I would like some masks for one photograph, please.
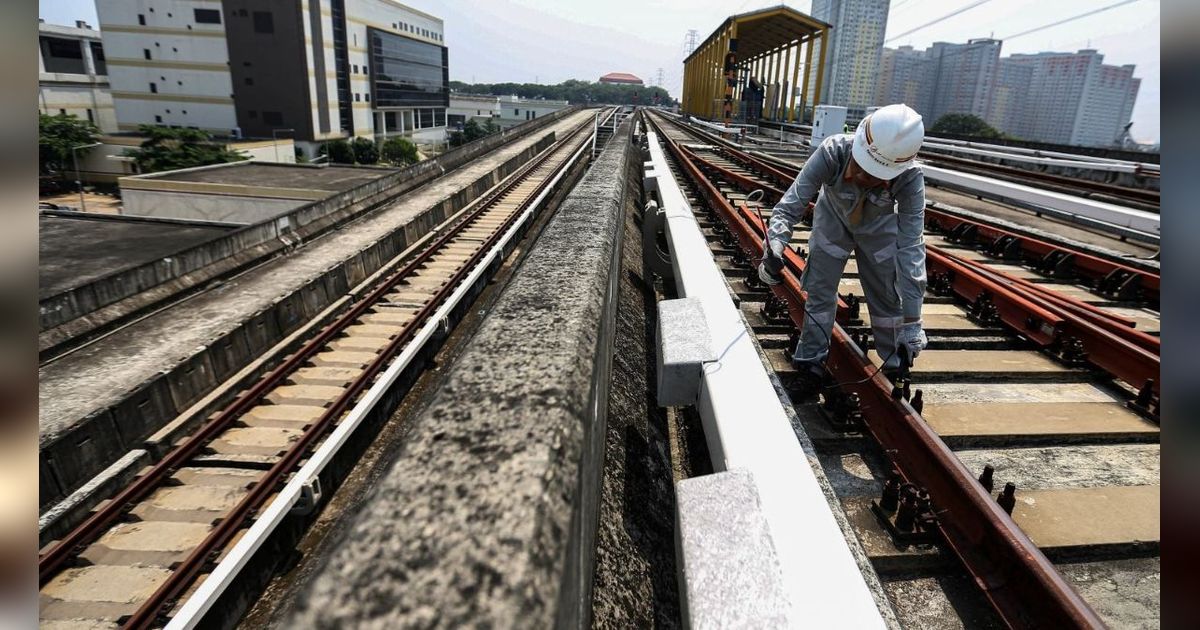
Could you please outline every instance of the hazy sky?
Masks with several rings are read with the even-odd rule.
[[[445,19],[447,45],[450,49],[450,78],[470,82],[530,82],[555,83],[572,78],[593,80],[610,71],[630,72],[653,84],[661,67],[665,87],[677,97],[681,81],[684,38],[688,29],[697,29],[701,41],[728,15],[780,4],[777,0],[506,0],[440,2],[433,0],[407,0],[407,4]],[[1138,0],[1127,5],[1004,42],[1001,54],[1098,49],[1109,65],[1136,64],[1134,76],[1143,79],[1134,110],[1132,135],[1140,141],[1159,141],[1159,47],[1160,9],[1158,0]],[[1114,0],[993,0],[887,44],[891,47],[909,44],[921,50],[934,41],[964,42],[973,36],[1002,38],[1118,2]],[[893,0],[886,39],[942,17],[977,0]],[[97,23],[93,0],[40,0],[40,15],[53,23],[71,24],[77,18]],[[783,3],[808,13],[811,1]]]

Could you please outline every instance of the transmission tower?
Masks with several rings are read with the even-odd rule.
[[[696,48],[698,44],[697,40],[698,38],[698,31],[694,29],[689,29],[685,37],[685,41],[684,45],[685,55],[690,55]]]
[[[656,76],[655,85],[659,87],[664,87],[664,77],[663,68],[659,67],[657,70]]]

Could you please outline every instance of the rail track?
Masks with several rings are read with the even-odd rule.
[[[932,210],[926,218],[930,291],[923,314],[930,341],[906,383],[891,383],[877,371],[855,261],[850,261],[840,286],[839,312],[828,365],[830,385],[819,401],[795,406],[851,521],[902,620],[918,625],[933,623],[936,608],[969,627],[1085,627],[1156,623],[1159,539],[1157,274],[1048,244],[977,221],[971,224]],[[808,232],[802,224],[794,233],[784,284],[770,290],[756,281],[755,268],[771,207],[797,173],[797,168],[758,159],[715,137],[655,114],[650,120],[669,151],[674,176],[684,190],[744,316],[785,387],[794,373],[788,358],[804,313],[800,283]],[[1149,583],[1150,593],[1097,586],[1103,581]],[[746,197],[755,190],[764,191],[760,209]]]
[[[929,164],[1068,194],[1156,213],[1160,211],[1160,191],[1150,188],[1141,188],[1047,172],[1031,168],[1019,168],[1003,164],[951,155],[945,152],[927,149],[921,150],[920,159]],[[752,140],[767,147],[779,143],[779,138],[768,135],[751,134]],[[779,129],[768,122],[762,125],[768,129]],[[1145,176],[1157,178],[1157,172],[1147,172]]]
[[[321,504],[323,481],[326,493],[344,473],[324,470],[379,402],[399,395],[389,390],[430,341],[446,334],[453,308],[465,301],[502,259],[537,208],[572,167],[588,157],[594,131],[591,121],[578,127],[459,214],[455,222],[333,322],[324,327],[256,383],[108,501],[102,504],[79,526],[44,549],[39,558],[41,620],[64,624],[116,624],[129,628],[195,625],[263,542],[288,515],[308,515]]]

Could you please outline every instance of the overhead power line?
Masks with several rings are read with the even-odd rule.
[[[1122,1],[1103,7],[1085,12],[1080,14],[1040,26],[1012,35],[1002,38],[1007,41],[1018,37],[1030,34],[1053,27],[1109,10],[1123,5],[1130,4],[1139,0],[1122,0]]]
[[[952,12],[900,34],[887,39],[884,42],[885,44],[895,40],[901,38],[939,23],[943,21],[986,3],[991,0],[977,0],[970,4],[960,8]]]

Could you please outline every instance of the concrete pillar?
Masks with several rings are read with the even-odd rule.
[[[95,65],[90,44],[90,43],[87,39],[78,41],[82,50],[85,72],[90,76],[94,77],[96,74]]]

